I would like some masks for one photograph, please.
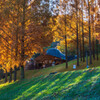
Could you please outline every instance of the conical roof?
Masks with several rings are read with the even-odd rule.
[[[66,59],[64,54],[59,51],[60,50],[53,48],[51,48],[47,50],[46,54],[49,55],[60,58],[65,60]]]

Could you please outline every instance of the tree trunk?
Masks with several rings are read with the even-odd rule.
[[[92,48],[93,58],[95,61],[95,43],[94,36],[94,32],[95,28],[94,30],[95,26],[95,21],[94,23],[95,19],[94,14],[91,15],[92,28],[91,31],[92,29]],[[93,8],[94,8],[92,5],[92,10],[93,12]],[[93,1],[91,4],[93,5]]]
[[[82,42],[83,46],[82,44],[83,50],[83,56],[82,54],[83,58],[83,62],[85,62],[85,57],[84,44],[84,30],[83,19],[84,21],[83,16],[83,2],[82,5]]]
[[[65,48],[66,60],[66,68],[68,68],[68,62],[67,51],[67,39],[66,41],[67,38],[65,34]]]
[[[15,61],[17,61],[18,57],[17,58],[18,52],[18,39],[19,27],[19,15],[18,17],[19,13],[19,2],[16,4],[18,5],[17,14],[17,26],[16,33],[15,32],[16,36],[15,40],[16,38],[15,43]]]
[[[96,56],[97,60],[99,60],[98,53],[98,40],[96,38]]]
[[[88,9],[89,21],[89,52],[90,60],[90,64],[92,64],[92,55],[91,42],[91,32],[90,19],[90,7],[89,0],[88,1]]]
[[[82,62],[82,49],[81,46],[82,48],[81,41],[81,34],[80,27],[81,29],[80,20],[80,14],[79,17],[79,29],[80,41],[80,45],[79,43],[80,49],[80,59]],[[80,10],[77,11],[80,13]]]
[[[25,52],[24,47],[24,42],[25,30],[25,10],[26,6],[25,8],[26,0],[24,0],[23,5],[23,15],[22,28],[22,32],[21,36],[22,34],[21,39],[21,79],[24,79],[24,65],[23,67],[24,59]]]
[[[7,81],[7,71],[6,69],[5,76],[5,84]]]
[[[17,77],[17,73],[16,64],[14,67],[14,81],[16,81]]]
[[[12,68],[10,68],[10,73],[9,82],[13,81],[12,80]]]
[[[77,0],[76,1],[76,19],[77,17],[76,21],[77,19],[76,24],[76,29],[77,39],[76,37],[77,43],[77,66],[79,66],[79,40],[78,27],[78,7]]]
[[[95,45],[94,38],[93,36],[93,40],[92,44],[93,42],[93,48],[92,46],[93,52],[93,58],[95,61]]]
[[[77,66],[79,66],[79,46],[78,35],[78,24],[77,26]]]
[[[21,80],[24,79],[25,75],[24,74],[24,66],[21,65]]]
[[[81,38],[80,41],[80,58],[82,62],[82,53],[81,42]]]
[[[66,29],[66,23],[67,25],[66,16],[66,6],[65,9],[65,49],[66,61],[66,68],[68,68],[68,63],[67,50],[67,42]]]

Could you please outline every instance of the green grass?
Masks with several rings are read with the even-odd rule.
[[[35,100],[100,100],[100,65],[99,67],[86,69],[82,70],[72,71],[58,73],[54,75],[47,75],[43,76],[35,77],[31,79],[26,79],[22,81],[13,82],[9,84],[9,83],[4,84],[0,85],[0,100]]]

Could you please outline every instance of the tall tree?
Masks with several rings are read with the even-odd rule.
[[[79,16],[78,15],[78,11],[79,7],[78,9],[79,5],[79,1],[78,0],[74,0],[74,4],[76,16],[76,34],[77,46],[77,66],[79,66],[79,33],[78,20]]]
[[[89,26],[88,24],[89,30],[89,52],[90,60],[90,64],[92,64],[92,51],[91,47],[92,49],[91,40],[91,17],[90,12],[91,2],[88,0],[88,13],[89,19],[88,17],[88,22]]]
[[[84,19],[84,15],[83,17],[84,13],[83,14],[84,10],[84,0],[81,2],[82,12],[82,45],[83,43],[82,47],[83,51],[82,49],[83,53],[83,62],[85,62],[85,56],[84,43],[84,23],[83,25]]]

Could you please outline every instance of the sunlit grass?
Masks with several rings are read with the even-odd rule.
[[[95,98],[99,100],[100,96],[100,67],[95,67],[97,68],[92,68],[80,70],[74,71],[63,72],[52,75],[48,75],[44,76],[34,77],[31,79],[26,79],[22,81],[15,82],[15,83],[13,82],[9,84],[9,83],[4,84],[0,85],[0,100],[24,100],[22,99],[29,100],[63,100],[69,99],[68,100],[72,99],[74,100],[79,99],[86,100],[91,98],[91,100],[95,100],[93,99]]]

